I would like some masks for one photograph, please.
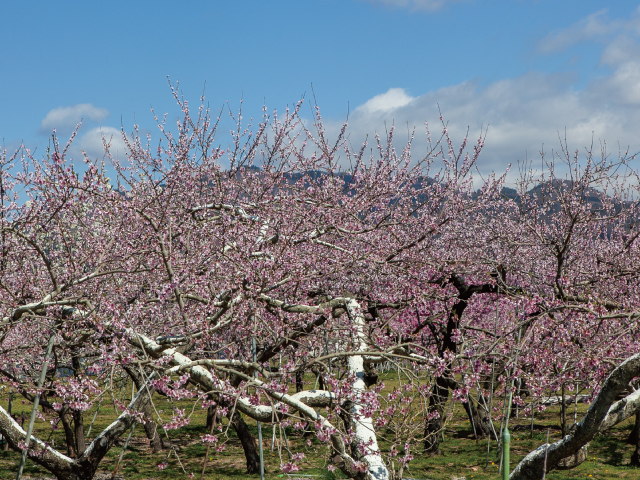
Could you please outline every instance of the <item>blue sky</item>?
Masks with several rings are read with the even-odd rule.
[[[358,144],[375,131],[384,131],[384,125],[417,126],[420,134],[425,120],[438,132],[438,104],[457,142],[469,128],[471,138],[478,135],[482,126],[489,126],[486,146],[479,165],[482,172],[500,171],[526,157],[537,159],[543,143],[547,151],[558,147],[558,132],[566,136],[571,150],[606,141],[609,151],[617,156],[618,144],[634,153],[640,150],[640,2],[575,0],[376,0],[184,1],[36,2],[3,2],[0,35],[0,139],[9,152],[22,142],[42,155],[53,127],[63,140],[82,117],[84,124],[73,147],[100,156],[101,135],[131,129],[135,122],[155,136],[157,131],[149,108],[176,117],[178,113],[166,80],[178,81],[186,98],[196,104],[206,84],[205,96],[214,111],[228,101],[234,110],[242,97],[246,117],[259,116],[264,101],[270,110],[293,105],[304,95],[307,100],[306,117],[312,87],[330,132],[335,132],[350,110],[351,141]],[[415,152],[424,144],[420,136]],[[116,139],[114,148],[123,148]]]

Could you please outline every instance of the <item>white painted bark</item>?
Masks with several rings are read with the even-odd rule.
[[[609,409],[599,428],[599,432],[602,432],[636,414],[640,406],[640,388],[630,394],[626,397],[614,403]]]
[[[264,393],[283,404],[288,406],[290,412],[298,412],[311,421],[318,422],[330,433],[331,445],[342,462],[341,469],[352,478],[363,478],[358,469],[359,459],[355,458],[348,452],[340,434],[327,420],[313,409],[323,406],[327,406],[333,397],[329,392],[317,391],[305,392],[295,395],[284,394],[264,388]],[[190,374],[190,379],[208,391],[215,391],[220,389],[220,382],[206,369],[199,365],[194,365],[193,361],[173,348],[166,348],[145,335],[139,334],[131,329],[126,329],[131,343],[145,350],[148,355],[154,358],[164,357],[169,359],[169,365],[172,369],[176,367],[182,367],[175,370],[186,371]],[[248,416],[258,421],[271,422],[279,415],[277,405],[273,407],[264,405],[252,405],[249,398],[239,395],[234,401],[236,409]],[[378,457],[383,469],[382,471],[377,465],[373,472],[382,472],[387,476],[374,476],[365,474],[364,479],[369,480],[388,480],[388,473],[380,457]],[[246,380],[253,382],[257,387],[263,387],[264,383],[252,377],[246,376]]]
[[[356,450],[359,445],[367,445],[362,459],[367,465],[366,480],[389,480],[389,473],[381,455],[371,417],[363,414],[363,407],[358,401],[354,401],[350,412],[352,424],[355,433],[354,446]],[[364,332],[365,320],[359,303],[354,299],[349,299],[346,304],[346,310],[355,327],[355,336],[356,348],[365,353],[368,349]],[[352,388],[356,396],[366,391],[364,364],[364,358],[360,355],[348,356],[347,363],[349,372],[354,378]]]
[[[593,439],[595,435],[631,416],[640,408],[640,391],[636,391],[619,401],[615,401],[618,395],[626,389],[631,379],[640,375],[640,353],[630,357],[616,368],[612,372],[603,384],[598,394],[586,414],[573,433],[548,446],[543,445],[528,454],[516,467],[510,475],[510,480],[536,480],[542,477],[546,457],[547,471],[553,469],[562,459],[575,454],[584,445]]]
[[[546,398],[543,398],[541,402],[535,402],[540,405],[549,406],[560,405],[562,402],[562,396],[551,396]],[[577,403],[586,403],[591,397],[590,395],[582,394],[577,396]],[[576,402],[575,396],[566,395],[564,401],[565,405],[570,405]]]
[[[30,445],[29,452],[39,456],[45,460],[51,458],[50,462],[57,464],[72,464],[75,460],[59,452],[35,436],[32,436]],[[15,445],[19,442],[25,440],[26,432],[11,416],[4,408],[0,406],[0,432],[5,438],[9,439],[11,443]],[[33,456],[29,455],[30,459]]]
[[[389,473],[381,455],[371,417],[364,415],[362,406],[358,401],[354,402],[349,413],[355,436],[350,453],[347,449],[339,433],[326,419],[313,409],[326,406],[334,398],[329,392],[319,391],[308,391],[293,395],[283,394],[265,389],[263,392],[289,407],[289,412],[298,412],[309,419],[319,423],[331,433],[331,444],[341,460],[340,468],[349,476],[365,480],[389,480]],[[368,347],[364,331],[365,321],[360,304],[354,298],[342,298],[334,299],[320,306],[293,305],[273,299],[263,294],[261,300],[285,311],[320,314],[327,307],[341,306],[345,308],[355,328],[355,348],[365,355],[350,355],[347,360],[349,372],[354,378],[352,388],[357,396],[366,391],[364,364]],[[206,364],[215,367],[228,362],[204,361],[193,361],[173,348],[158,344],[156,341],[131,329],[127,329],[131,343],[142,349],[153,358],[169,358],[170,372],[189,371],[191,380],[209,391],[219,390],[220,386],[209,370],[200,366]],[[274,407],[252,405],[248,398],[240,396],[235,399],[235,407],[241,412],[258,421],[271,422],[281,415],[278,403]],[[246,380],[252,382],[259,387],[265,385],[260,380],[247,376]],[[365,360],[376,363],[381,357],[371,356]],[[366,472],[361,472],[358,468],[363,462],[366,466]],[[360,453],[359,445],[366,445],[364,454]],[[237,362],[243,366],[249,366],[248,362]]]
[[[129,404],[127,410],[99,434],[89,445],[80,457],[73,459],[63,454],[33,435],[28,450],[28,457],[54,474],[59,478],[80,479],[86,480],[92,478],[101,460],[118,437],[122,435],[135,419],[128,412],[136,410],[144,402],[149,401],[147,386],[139,391]],[[18,443],[25,440],[26,432],[8,413],[4,408],[0,407],[0,432],[9,442],[12,449],[18,450]]]

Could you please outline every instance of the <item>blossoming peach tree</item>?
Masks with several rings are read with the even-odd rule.
[[[311,431],[327,446],[326,465],[356,479],[398,478],[415,455],[437,450],[448,398],[462,402],[479,435],[495,435],[493,397],[514,395],[516,404],[528,405],[515,390],[516,383],[534,399],[574,379],[583,378],[595,396],[592,410],[564,444],[548,448],[550,466],[575,452],[605,425],[635,413],[640,396],[631,393],[623,407],[613,399],[638,372],[636,356],[618,365],[637,350],[637,204],[625,192],[634,187],[632,171],[615,180],[611,172],[627,163],[589,158],[580,164],[569,162],[572,179],[545,178],[524,177],[517,196],[504,197],[503,177],[475,181],[472,172],[484,141],[455,148],[446,129],[417,160],[410,137],[402,151],[395,151],[393,133],[355,150],[347,140],[345,123],[335,142],[329,142],[318,110],[310,128],[299,118],[301,103],[281,116],[266,113],[256,127],[244,126],[238,115],[228,148],[214,147],[219,122],[202,106],[195,115],[177,94],[183,117],[173,129],[160,119],[161,141],[154,148],[137,133],[122,135],[127,147],[126,159],[113,158],[105,141],[106,161],[68,159],[68,148],[55,143],[42,161],[23,149],[11,157],[2,152],[0,231],[1,374],[8,385],[30,402],[40,402],[37,418],[65,432],[66,452],[25,430],[0,407],[0,432],[11,446],[61,479],[91,479],[114,442],[138,422],[144,424],[151,442],[162,448],[155,425],[177,430],[191,421],[188,412],[175,408],[168,418],[154,406],[158,394],[208,408],[246,436],[239,412],[257,421]],[[83,413],[103,401],[115,403],[121,414],[93,439],[86,434]],[[128,405],[120,402],[114,379],[127,374],[138,388]],[[533,478],[542,467],[538,450],[526,457],[514,478]],[[227,429],[215,421],[203,441],[222,451]],[[377,373],[381,365],[397,372],[398,386],[386,390]],[[305,458],[300,454],[281,460],[284,472],[296,472]],[[314,373],[314,387],[305,389],[303,373]],[[242,441],[249,461],[255,444]],[[489,376],[494,376],[496,389],[486,387]],[[384,431],[385,448],[378,443],[379,432]]]

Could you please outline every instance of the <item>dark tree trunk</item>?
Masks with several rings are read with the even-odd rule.
[[[72,414],[74,422],[74,429],[76,445],[76,451],[79,456],[85,451],[86,447],[82,412],[73,410]]]
[[[151,421],[143,424],[146,436],[148,438],[153,452],[156,453],[163,450],[164,446],[163,442],[157,430],[155,422]]]
[[[450,375],[450,364],[447,367],[441,376],[436,378],[436,382],[430,396],[428,410],[429,415],[436,417],[426,420],[425,424],[424,441],[424,451],[428,454],[440,454],[439,444],[441,434],[444,424],[444,411],[447,400],[449,396],[449,386],[456,383]],[[466,306],[466,298],[458,301],[453,307],[448,317],[446,330],[444,333],[442,341],[439,345],[439,353],[442,358],[445,352],[449,352],[456,353],[457,347],[452,338],[453,331],[458,328],[459,319]]]
[[[243,448],[247,464],[247,474],[255,474],[260,472],[260,462],[259,455],[257,451],[255,438],[242,418],[240,414],[236,410],[231,417],[230,420],[235,430]]]
[[[253,435],[239,413],[233,409],[231,403],[220,398],[217,399],[219,405],[224,408],[225,407],[229,409],[228,417],[242,445],[245,456],[247,467],[247,473],[254,474],[260,472],[260,466],[259,455],[256,448],[257,443]],[[240,382],[240,378],[235,376],[231,378],[232,385],[237,386]],[[298,383],[298,375],[296,375],[296,383]]]
[[[295,377],[296,389],[296,393],[300,392],[304,390],[303,378],[304,372],[297,372]]]
[[[215,405],[212,406],[210,405],[207,410],[206,427],[206,431],[211,431],[212,426],[214,425],[215,417],[217,414],[217,410]]]
[[[485,438],[492,434],[492,425],[487,411],[481,403],[476,404],[476,402],[470,397],[468,403],[463,403],[463,405],[470,421],[471,427],[474,432],[476,440]]]
[[[75,468],[69,472],[66,471],[60,475],[56,475],[57,480],[93,480],[96,473],[95,469],[93,472]]]
[[[636,413],[636,418],[634,426],[627,440],[627,442],[633,445],[635,445],[640,437],[640,412]]]
[[[146,407],[143,411],[145,417],[149,420],[143,424],[145,432],[153,452],[156,453],[165,448],[164,444],[157,430],[156,423],[152,420],[153,414],[150,403],[145,405]],[[140,374],[133,368],[125,364],[124,368],[136,386],[137,391],[145,387]]]
[[[459,327],[459,322],[470,298],[475,294],[499,292],[497,286],[492,284],[468,285],[463,278],[453,274],[448,281],[458,290],[458,300],[452,307],[447,320],[446,330],[443,331],[432,324],[427,323],[423,324],[429,327],[436,341],[440,357],[444,358],[445,352],[457,353],[457,347],[452,335]],[[439,438],[444,424],[443,413],[449,394],[449,388],[456,388],[456,383],[450,372],[449,364],[441,376],[436,378],[436,382],[429,401],[428,414],[438,413],[437,418],[425,421],[425,434],[424,447],[425,453],[433,454],[439,452]],[[504,267],[499,266],[496,275],[501,274],[503,283],[505,279]],[[414,334],[419,332],[415,330]]]
[[[117,439],[127,431],[135,421],[134,417],[123,413],[94,439],[90,446],[86,448],[83,454],[74,459],[61,455],[53,449],[44,446],[44,442],[35,440],[29,449],[28,458],[32,461],[48,470],[59,480],[91,480],[94,476],[99,464]],[[19,445],[24,439],[25,431],[17,427],[9,415],[5,412],[0,415],[0,430],[7,439],[12,450],[20,451]],[[68,448],[75,458],[76,455],[69,408],[65,407],[57,412],[63,425]],[[150,408],[150,398],[155,390],[153,386],[147,385],[136,397],[135,401],[129,404],[129,409],[133,411],[142,411],[146,408]],[[47,401],[44,397],[43,408]]]
[[[59,414],[65,435],[65,440],[67,444],[67,453],[70,458],[76,458],[77,456],[74,434],[70,421],[67,407],[63,407]]]
[[[82,411],[73,410],[71,411],[74,423],[75,444],[77,455],[82,455],[86,448]],[[74,376],[78,376],[82,367],[78,351],[75,347],[72,351],[72,355],[71,359],[74,372]]]
[[[433,455],[440,453],[439,445],[441,434],[444,424],[444,413],[445,407],[449,394],[449,387],[445,377],[436,377],[436,383],[430,396],[428,411],[431,414],[437,413],[436,417],[427,420],[425,424],[424,441],[424,452]]]
[[[640,467],[640,410],[636,414],[636,418],[634,428],[631,433],[630,439],[635,447],[635,450],[631,457],[630,465],[637,467]]]
[[[563,439],[567,434],[566,410],[565,391],[565,385],[563,382],[561,389],[561,433]]]

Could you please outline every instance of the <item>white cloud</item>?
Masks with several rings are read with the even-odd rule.
[[[615,68],[620,65],[630,61],[632,62],[637,61],[640,57],[640,45],[637,38],[634,38],[630,35],[619,35],[606,45],[600,59],[601,63]]]
[[[49,134],[54,128],[65,133],[74,129],[83,118],[87,118],[96,121],[101,121],[109,115],[108,109],[99,108],[87,103],[88,104],[80,104],[72,106],[57,108],[49,111],[41,123],[41,132]]]
[[[103,140],[109,145],[109,151],[113,157],[122,159],[127,150],[120,130],[112,127],[97,127],[86,132],[74,145],[76,149],[85,152],[89,158],[93,159],[98,158],[103,158],[105,155],[105,150]]]
[[[386,93],[377,95],[372,98],[356,109],[356,113],[369,113],[390,111],[407,105],[415,98],[406,94],[403,88],[390,88]]]
[[[402,8],[406,8],[413,11],[421,10],[423,11],[434,12],[439,10],[450,4],[463,2],[468,0],[363,0],[375,4],[382,4],[391,7]]]
[[[401,128],[396,136],[398,148],[406,139],[406,125],[417,127],[413,150],[414,158],[420,158],[427,150],[423,124],[428,121],[433,139],[437,139],[442,128],[439,118],[439,108],[455,143],[459,144],[469,130],[469,152],[483,127],[489,127],[485,145],[478,163],[481,172],[504,172],[508,165],[527,159],[540,166],[540,151],[544,148],[548,159],[552,150],[558,151],[565,136],[571,153],[577,149],[583,152],[593,143],[597,155],[601,144],[606,143],[608,154],[615,158],[621,150],[634,154],[640,151],[640,14],[628,20],[608,20],[604,10],[586,18],[565,30],[546,38],[540,45],[541,51],[550,52],[567,47],[575,42],[596,39],[604,44],[599,64],[608,66],[610,71],[591,81],[583,88],[575,88],[576,77],[571,74],[550,74],[531,72],[517,77],[504,79],[482,86],[472,80],[412,97],[403,88],[393,88],[368,100],[354,110],[349,118],[350,143],[358,146],[372,131],[385,132],[392,123]],[[341,124],[337,122],[331,128],[337,132]]]
[[[618,153],[618,142],[624,151],[629,145],[631,154],[640,151],[640,78],[640,61],[619,66],[611,76],[593,83],[583,90],[574,90],[571,76],[530,73],[519,77],[501,80],[484,87],[471,81],[425,93],[417,97],[410,97],[401,89],[393,89],[393,96],[388,93],[376,96],[355,109],[349,119],[350,142],[357,146],[373,131],[382,132],[392,123],[399,127],[397,147],[406,139],[405,131],[407,122],[410,128],[416,126],[416,138],[413,145],[414,158],[422,157],[427,147],[423,124],[429,122],[432,138],[437,139],[442,128],[439,118],[439,107],[455,144],[460,144],[469,128],[469,153],[482,127],[489,127],[485,146],[478,163],[481,173],[503,173],[509,164],[515,165],[526,158],[540,166],[540,150],[544,147],[549,159],[552,150],[560,150],[560,138],[567,138],[569,151],[582,151],[593,143],[599,155],[600,140],[607,142],[608,150],[615,158]],[[396,104],[386,104],[380,100],[391,97],[405,100]],[[382,104],[388,108],[370,108]],[[338,123],[332,127],[337,131]]]
[[[608,10],[604,9],[592,14],[568,27],[560,30],[548,35],[539,41],[537,46],[540,53],[548,54],[565,50],[570,47],[581,42],[593,40],[598,41],[607,41],[614,36],[636,35],[640,34],[640,7],[638,7],[633,15],[627,19],[609,19],[607,15]]]

